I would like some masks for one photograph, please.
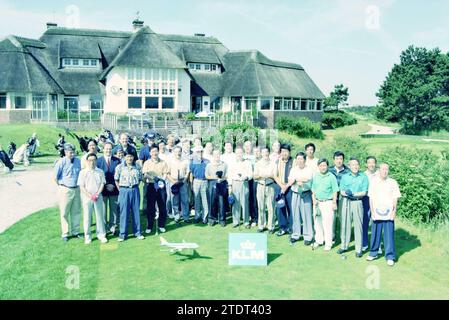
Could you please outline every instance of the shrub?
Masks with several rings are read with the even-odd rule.
[[[415,223],[432,223],[437,224],[448,221],[449,217],[449,186],[447,182],[449,178],[449,163],[447,159],[440,159],[430,152],[425,152],[402,147],[398,147],[388,149],[379,156],[379,160],[390,164],[390,175],[398,181],[402,196],[399,201],[398,210],[398,215]]]
[[[324,112],[322,119],[322,123],[324,128],[327,129],[333,129],[346,126],[356,124],[358,120],[351,115],[341,110],[338,111],[328,111]]]
[[[312,122],[309,118],[300,118],[294,119],[285,117],[281,117],[276,120],[276,129],[285,131],[296,136],[301,138],[324,139],[324,133],[322,132],[320,124]]]
[[[334,151],[342,151],[345,155],[345,162],[351,157],[358,158],[362,165],[368,153],[367,146],[362,138],[355,136],[350,136],[341,134],[337,135],[329,142],[324,143],[318,150],[319,157],[323,157],[327,158],[331,163],[332,161]]]

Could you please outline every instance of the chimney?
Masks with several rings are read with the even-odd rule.
[[[133,21],[132,25],[133,23],[133,31],[135,32],[142,28],[144,24],[144,21],[142,21],[138,18],[137,18]]]
[[[53,28],[54,28],[58,26],[57,23],[51,22],[47,22],[46,27],[47,25],[47,30]]]
[[[205,37],[205,34],[203,33],[195,33],[194,36],[199,37]]]

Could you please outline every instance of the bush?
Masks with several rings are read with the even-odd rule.
[[[276,129],[285,131],[296,136],[301,138],[324,139],[324,133],[322,132],[320,124],[312,122],[309,118],[299,118],[295,119],[284,117],[282,117],[276,120]]]
[[[322,119],[322,123],[324,128],[327,129],[334,129],[350,125],[357,124],[357,119],[352,116],[349,114],[341,110],[337,111],[328,111],[324,112]]]
[[[415,223],[425,223],[440,224],[449,221],[449,186],[447,182],[449,179],[449,161],[445,158],[440,159],[430,152],[424,152],[403,147],[389,148],[379,156],[379,160],[390,164],[390,175],[398,181],[402,196],[399,201],[398,210],[398,215]]]
[[[318,151],[319,156],[327,158],[331,162],[332,162],[334,151],[342,151],[345,155],[345,162],[347,162],[350,157],[356,157],[362,165],[368,154],[367,147],[364,140],[357,136],[352,136],[344,135],[340,134],[335,136],[330,142],[324,143]]]

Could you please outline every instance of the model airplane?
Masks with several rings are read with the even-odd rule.
[[[189,243],[184,241],[181,243],[171,243],[167,241],[162,237],[160,237],[161,245],[161,246],[165,246],[169,248],[171,253],[180,252],[185,249],[196,249],[200,246],[198,244],[194,243]]]

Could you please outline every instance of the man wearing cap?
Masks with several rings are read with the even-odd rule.
[[[275,212],[274,197],[275,193],[274,184],[275,186],[274,178],[276,175],[276,166],[274,162],[270,160],[270,152],[268,147],[264,147],[261,151],[262,159],[256,162],[254,173],[254,180],[257,181],[257,193],[258,215],[258,232],[263,232],[266,228],[270,234],[274,234],[275,220]],[[268,211],[268,217],[267,219],[266,211]]]
[[[213,226],[218,220],[223,228],[226,224],[226,215],[225,200],[228,196],[227,190],[228,188],[226,179],[227,177],[227,164],[220,160],[221,151],[217,149],[212,152],[212,161],[206,165],[206,169],[205,174],[208,181],[209,199],[209,210],[210,214],[209,221],[209,225]]]
[[[80,171],[81,171],[81,163],[79,159],[75,157],[75,149],[73,145],[69,144],[65,144],[64,148],[65,152],[65,157],[58,160],[54,168],[54,177],[55,181],[58,185],[58,191],[60,215],[62,234],[63,241],[67,241],[70,235],[80,238],[83,237],[79,234],[81,217],[80,208],[80,191],[77,183]]]
[[[189,167],[190,175],[190,180],[192,184],[193,188],[194,197],[195,217],[195,223],[199,223],[201,221],[205,224],[207,224],[208,214],[209,216],[208,192],[207,188],[208,184],[205,173],[207,164],[210,162],[202,158],[203,147],[197,146],[192,149],[194,157]]]
[[[332,241],[334,218],[334,212],[337,208],[337,195],[339,190],[336,176],[329,172],[328,167],[329,165],[328,160],[323,158],[318,161],[318,166],[319,172],[314,174],[312,181],[312,192],[313,210],[315,230],[315,242],[313,247],[316,248],[324,244],[324,251],[330,251],[332,247]]]
[[[125,157],[127,154],[132,154],[133,156],[134,162],[138,160],[138,157],[136,149],[129,143],[129,135],[126,133],[121,133],[119,137],[119,146],[117,146],[115,147],[113,152],[114,154],[118,151],[115,150],[120,146],[122,147]]]
[[[120,213],[120,232],[118,240],[120,243],[126,239],[128,232],[128,225],[129,217],[132,216],[133,228],[133,232],[137,239],[142,240],[145,238],[141,233],[140,216],[140,197],[139,184],[142,179],[142,175],[141,171],[134,161],[134,157],[132,153],[128,153],[125,157],[125,161],[116,167],[114,178],[116,183],[116,185],[119,190],[119,200],[118,198]]]
[[[167,163],[159,158],[159,150],[158,146],[154,145],[150,147],[150,159],[145,162],[143,166],[142,172],[144,180],[148,184],[146,196],[147,198],[147,207],[146,211],[148,222],[147,228],[145,232],[147,234],[151,234],[156,214],[156,203],[159,211],[158,224],[158,231],[165,234],[165,226],[167,217],[166,204],[167,193],[165,180],[169,170]]]
[[[253,173],[251,164],[248,160],[244,160],[242,147],[238,146],[235,151],[236,157],[236,161],[230,164],[228,171],[228,176],[229,194],[234,196],[235,202],[232,206],[233,224],[234,228],[240,226],[240,218],[242,214],[245,227],[249,229],[250,228],[249,215],[249,195],[248,180],[252,179]]]
[[[292,191],[292,234],[290,238],[290,243],[293,244],[299,240],[301,236],[303,236],[305,245],[308,246],[312,244],[313,236],[312,207],[312,195],[311,188],[313,175],[314,173],[312,168],[306,166],[306,154],[300,151],[296,156],[295,166],[291,170],[289,176],[289,181],[288,186],[290,186]]]
[[[251,222],[251,227],[256,227],[258,220],[257,197],[257,182],[253,179],[248,180],[249,198],[249,211]],[[253,153],[253,146],[252,142],[248,140],[244,143],[243,147],[244,151],[244,159],[250,162],[254,172],[254,167],[256,163],[256,159]]]
[[[189,174],[189,168],[187,160],[182,160],[181,156],[182,150],[180,146],[175,146],[172,151],[172,155],[171,159],[168,163],[168,167],[169,169],[167,178],[170,182],[171,187],[166,189],[168,196],[171,200],[175,222],[179,223],[181,215],[185,223],[190,223],[189,214],[189,199],[187,182]],[[179,207],[181,207],[181,214],[179,211]]]
[[[105,176],[106,183],[105,187],[102,192],[102,195],[105,208],[105,224],[109,231],[114,235],[119,224],[118,199],[119,191],[116,186],[114,178],[114,174],[117,167],[121,162],[120,159],[112,155],[113,144],[110,142],[105,142],[103,151],[104,155],[97,160],[97,167],[103,171]]]
[[[340,193],[342,197],[341,224],[340,236],[341,238],[341,248],[336,252],[339,254],[345,253],[348,249],[351,238],[352,219],[354,222],[354,233],[356,258],[362,257],[363,220],[363,209],[362,198],[368,193],[368,179],[366,175],[359,171],[360,167],[358,159],[352,157],[349,162],[350,172],[342,177],[340,183]]]
[[[103,243],[107,243],[106,234],[104,210],[103,198],[102,197],[102,192],[106,183],[104,172],[96,166],[97,158],[96,154],[91,153],[86,156],[86,168],[82,169],[79,175],[78,184],[81,190],[81,195],[83,210],[83,214],[84,220],[83,220],[85,240],[85,244],[89,244],[92,242],[90,230],[92,219],[92,211],[95,211],[96,230],[97,238]]]
[[[379,165],[379,176],[373,179],[369,187],[368,194],[370,202],[370,208],[372,220],[371,243],[370,253],[366,260],[371,261],[378,257],[378,251],[380,247],[382,232],[383,231],[384,244],[385,248],[385,257],[389,266],[394,266],[396,257],[394,233],[395,226],[394,221],[396,217],[398,200],[401,196],[398,184],[396,180],[389,177],[389,165],[385,163]]]
[[[281,144],[281,153],[280,158],[276,162],[276,166],[277,172],[275,179],[276,183],[275,190],[275,199],[281,197],[285,200],[285,206],[277,207],[277,213],[279,225],[279,230],[277,234],[278,236],[282,236],[290,232],[291,224],[291,206],[292,194],[291,189],[288,184],[288,179],[291,169],[293,165],[293,160],[290,155],[291,147],[287,144]]]

